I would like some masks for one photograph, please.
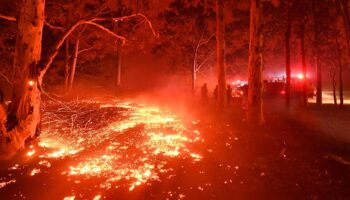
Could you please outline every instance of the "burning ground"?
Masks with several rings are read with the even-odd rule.
[[[1,169],[1,181],[0,188],[8,198],[42,198],[55,197],[59,199],[92,198],[98,199],[106,192],[120,188],[131,191],[138,187],[155,182],[161,182],[161,177],[173,178],[174,174],[173,169],[168,163],[175,159],[187,160],[194,164],[202,159],[201,155],[190,149],[191,144],[201,142],[200,133],[193,128],[193,124],[182,121],[175,115],[169,112],[129,101],[119,101],[111,99],[107,101],[87,100],[68,103],[46,102],[42,125],[43,130],[38,142],[31,145],[17,158],[18,162]],[[37,193],[32,190],[45,191],[45,197],[41,193]],[[35,189],[28,185],[34,185]]]
[[[346,151],[320,139],[315,139],[316,131],[295,122],[291,122],[279,115],[271,114],[266,116],[271,125],[257,128],[242,121],[243,114],[238,111],[226,113],[226,117],[216,118],[213,111],[200,109],[193,105],[197,117],[181,117],[166,109],[141,103],[135,100],[118,100],[111,98],[107,100],[101,98],[68,102],[45,102],[42,125],[42,135],[10,162],[2,162],[0,173],[0,195],[6,199],[219,199],[347,199],[350,195],[348,190],[350,177],[349,170],[349,159]]]

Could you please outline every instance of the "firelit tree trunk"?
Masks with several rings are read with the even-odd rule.
[[[348,0],[337,0],[338,5],[340,10],[341,10],[344,26],[345,29],[346,41],[348,51],[348,55],[350,58],[350,20],[348,8]],[[340,66],[339,78],[340,80],[339,85],[340,83],[340,105],[343,106],[343,89],[342,70],[342,66]],[[341,60],[340,61],[341,63]]]
[[[248,104],[247,117],[250,122],[256,122],[260,124],[264,123],[263,108],[263,68],[264,64],[263,55],[263,44],[264,40],[263,31],[263,20],[262,7],[263,5],[261,0],[251,0],[251,6],[250,13],[251,11],[250,26],[250,35],[249,54],[248,79],[249,83],[248,92]]]
[[[44,21],[44,12],[45,0],[23,0],[22,7],[20,13],[14,58],[14,78],[13,95],[7,119],[7,132],[2,134],[0,137],[0,157],[4,159],[12,157],[17,151],[23,147],[27,139],[34,137],[40,127],[40,94],[41,80],[38,78],[40,70],[39,61],[40,61],[41,53],[42,33]]]
[[[65,89],[68,90],[69,88],[69,76],[70,72],[69,74],[70,68],[70,57],[69,46],[69,42],[68,37],[65,42],[65,82],[64,80]]]
[[[121,81],[122,63],[122,42],[118,40],[117,43],[117,49],[115,57],[116,61],[116,62],[113,74],[114,90],[117,94],[121,87]],[[120,32],[120,27],[119,29],[120,23],[121,22],[115,22],[114,25],[114,32],[116,33]],[[120,8],[119,9],[120,15],[124,14],[123,13],[122,4],[122,0],[118,0],[117,3]]]
[[[75,46],[74,47],[74,51],[72,64],[70,69],[69,82],[69,91],[72,91],[74,82],[75,75],[76,71],[76,67],[79,53],[80,40],[80,36],[82,35],[79,34],[76,40]]]
[[[314,46],[316,53],[315,58],[316,62],[317,80],[316,99],[316,104],[320,106],[321,104],[322,106],[322,68],[320,62],[319,51],[319,47],[318,43],[320,42],[319,36],[317,12],[316,5],[317,7],[317,3],[316,0],[313,0],[312,11],[313,9],[314,27]]]
[[[302,104],[303,106],[307,106],[307,99],[308,101],[307,94],[307,72],[306,59],[306,55],[305,38],[305,27],[306,21],[304,18],[301,22],[300,27],[300,45],[301,49],[302,67],[303,80],[302,87],[302,94],[301,99],[302,97]]]
[[[197,67],[196,58],[196,54],[193,59],[193,63],[191,73],[191,86],[192,94],[195,94],[195,90],[196,76],[196,65]]]
[[[226,104],[226,79],[225,58],[225,42],[224,38],[225,32],[224,11],[224,0],[217,0],[216,3],[216,7],[217,11],[216,16],[216,20],[217,26],[216,24],[217,31],[216,29],[217,49],[217,60],[218,80],[218,108],[221,110],[225,108]]]
[[[339,42],[337,36],[336,37],[337,53],[338,64],[339,72],[339,93],[340,103],[340,107],[343,107],[344,103],[343,85],[343,72],[342,55],[342,51],[341,51]]]
[[[333,95],[334,105],[337,106],[337,102],[336,89],[336,71],[334,68],[334,70],[331,74],[332,83]]]
[[[117,58],[116,65],[117,65],[116,68],[116,86],[118,90],[121,88],[121,81],[122,65],[122,45],[121,41],[117,41],[117,53],[116,60]]]
[[[287,14],[286,29],[285,39],[286,41],[286,86],[285,90],[286,94],[286,106],[289,107],[290,107],[291,101],[291,71],[290,46],[291,34],[292,22],[290,10],[290,5],[289,0],[287,0],[286,5]]]

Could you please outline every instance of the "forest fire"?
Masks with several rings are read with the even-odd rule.
[[[350,199],[350,122],[350,0],[149,0],[0,0],[0,199],[57,199],[61,200],[100,199],[248,199]]]

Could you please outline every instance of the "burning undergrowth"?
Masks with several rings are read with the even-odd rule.
[[[38,140],[38,144],[30,146],[23,155],[26,159],[30,159],[31,164],[22,166],[17,164],[8,169],[13,171],[20,170],[28,170],[28,177],[39,175],[44,172],[49,173],[57,173],[62,177],[66,177],[67,181],[79,184],[93,180],[93,187],[103,191],[122,187],[131,190],[140,185],[153,181],[160,181],[160,174],[172,173],[172,169],[166,165],[169,159],[176,158],[190,159],[194,162],[200,161],[202,157],[190,149],[190,144],[202,140],[198,131],[189,129],[176,115],[158,108],[137,104],[132,101],[118,100],[113,99],[106,101],[91,99],[66,103],[46,102],[44,106],[42,125],[42,132]],[[16,184],[16,179],[3,177],[2,188],[9,184]],[[55,167],[56,163],[60,163],[60,167]]]

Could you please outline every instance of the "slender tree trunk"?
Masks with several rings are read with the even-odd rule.
[[[219,110],[223,110],[226,106],[226,79],[225,58],[225,32],[224,11],[224,0],[217,0],[216,3],[217,10],[216,17],[216,25],[217,31],[216,29],[217,49],[217,59],[218,81],[218,101],[217,101]]]
[[[285,40],[286,38],[286,89],[285,87],[286,93],[286,105],[289,109],[291,102],[291,71],[290,52],[290,43],[291,35],[292,21],[291,17],[289,0],[287,0],[287,21],[286,36]]]
[[[193,64],[191,72],[192,77],[191,75],[191,84],[192,94],[195,94],[196,76],[196,65],[197,67],[196,59],[196,55],[195,55],[193,60]]]
[[[7,132],[0,136],[0,158],[5,159],[12,157],[19,149],[23,148],[27,139],[32,138],[40,132],[40,95],[41,79],[38,79],[40,67],[39,64],[41,55],[42,33],[44,21],[44,14],[45,0],[24,0],[22,6],[20,13],[20,17],[18,25],[16,44],[14,58],[14,83],[12,100],[7,117]]]
[[[348,7],[348,0],[343,1],[339,0],[337,0],[338,5],[342,13],[342,15],[345,31],[347,48],[348,52],[348,56],[350,59],[350,21]],[[343,87],[342,72],[343,66],[339,66],[339,75],[340,99],[340,105],[343,106]],[[340,64],[341,62],[341,56],[340,58]],[[339,48],[339,45],[338,46]]]
[[[301,21],[300,28],[300,45],[301,49],[302,67],[302,72],[303,76],[302,85],[302,104],[303,106],[307,106],[307,100],[308,102],[307,93],[307,74],[306,57],[305,40],[305,27],[306,21],[305,19]]]
[[[115,60],[116,58],[116,63],[114,71],[113,79],[114,83],[114,90],[117,94],[121,87],[121,81],[122,63],[122,42],[118,40],[117,43],[117,48],[116,55]],[[123,14],[122,5],[122,0],[118,0],[118,2],[117,3],[120,8],[119,11],[119,15],[121,15]],[[117,33],[120,31],[119,28],[119,22],[115,22],[114,27],[114,32]]]
[[[70,69],[69,84],[69,92],[71,92],[73,88],[74,81],[76,70],[77,61],[79,53],[80,39],[80,34],[79,34],[76,40],[75,46],[74,48],[74,52],[72,64]]]
[[[115,56],[115,67],[113,71],[113,91],[117,94],[121,87],[121,82],[122,64],[122,43],[121,41],[117,41],[117,50]],[[117,34],[118,30],[118,22],[116,22],[114,26],[114,30]]]
[[[333,73],[331,79],[332,77],[332,81],[333,93],[334,105],[337,106],[337,102],[336,89],[336,73],[335,72]]]
[[[262,8],[263,4],[261,0],[251,0],[251,6],[250,13],[251,11],[250,26],[250,34],[249,57],[249,68],[248,72],[249,76],[248,79],[249,83],[248,92],[248,109],[247,114],[248,120],[252,122],[256,122],[260,124],[264,124],[263,107],[263,68],[264,64],[263,55],[263,44],[264,40],[263,29],[264,28],[263,21],[263,17]]]
[[[68,37],[65,42],[65,79],[64,83],[65,87],[65,90],[69,90],[69,78],[70,62],[70,57],[69,46],[69,42]]]
[[[116,83],[117,89],[120,89],[121,87],[121,81],[122,65],[122,45],[121,41],[117,41],[117,50],[118,48],[117,53],[117,78]]]
[[[338,66],[339,70],[339,93],[340,103],[340,107],[343,107],[344,103],[343,85],[343,72],[342,55],[342,51],[341,51],[339,42],[337,36],[336,37],[337,53]]]
[[[317,7],[317,3],[316,0],[313,0],[313,6],[312,4],[313,9],[314,27],[314,46],[316,53],[315,60],[316,58],[316,63],[317,79],[317,83],[316,100],[316,104],[320,106],[322,105],[322,68],[320,63],[319,52],[319,47],[318,43],[320,42],[319,36],[317,12],[316,5]]]

